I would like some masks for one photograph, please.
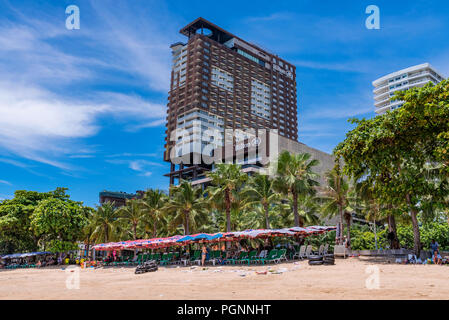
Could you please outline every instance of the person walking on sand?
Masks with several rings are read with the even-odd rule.
[[[203,243],[202,252],[202,260],[201,262],[203,267],[205,264],[205,262],[207,254],[207,249],[205,245]]]

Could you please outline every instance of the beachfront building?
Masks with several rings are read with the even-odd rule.
[[[394,95],[396,91],[405,90],[415,87],[421,87],[430,82],[436,84],[444,80],[444,76],[428,63],[421,64],[411,67],[389,74],[378,79],[373,82],[374,90],[373,89],[375,104],[375,110],[377,114],[382,114],[389,110],[393,110],[402,106],[404,101],[392,101],[390,100]]]
[[[178,42],[171,45],[172,57],[171,88],[169,92],[168,101],[164,160],[171,163],[170,172],[166,175],[172,184],[181,179],[203,184],[207,180],[204,175],[214,168],[215,161],[202,161],[208,157],[229,159],[229,154],[233,163],[241,164],[246,173],[255,172],[267,165],[260,157],[251,153],[249,149],[253,148],[257,150],[269,148],[269,139],[260,139],[261,135],[267,136],[271,133],[276,135],[276,143],[279,147],[278,151],[302,152],[309,151],[315,157],[319,158],[324,171],[333,165],[331,155],[308,147],[298,141],[298,128],[296,78],[296,69],[294,65],[276,55],[229,32],[202,18],[198,18],[180,30],[181,34],[187,37],[187,42]],[[243,158],[239,160],[235,153],[243,149]],[[233,146],[231,152],[225,150],[229,145]]]
[[[115,208],[116,207],[121,207],[125,205],[126,204],[126,200],[137,199],[142,197],[144,192],[142,191],[138,191],[135,193],[128,193],[120,191],[121,192],[110,191],[104,190],[99,193],[99,199],[100,205],[104,204],[105,202],[109,202],[114,203]]]

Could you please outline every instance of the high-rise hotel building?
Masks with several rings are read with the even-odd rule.
[[[224,131],[228,129],[236,130],[261,129],[275,130],[285,145],[298,142],[297,94],[296,89],[296,71],[294,65],[271,53],[226,31],[203,18],[198,18],[179,31],[188,38],[186,43],[179,42],[172,45],[172,62],[171,85],[168,100],[166,139],[164,160],[172,163],[170,173],[166,174],[170,179],[170,184],[174,184],[176,178],[192,181],[204,179],[205,173],[213,168],[213,164],[199,163],[194,164],[184,163],[173,164],[173,156],[179,157],[187,155],[210,155],[211,150],[205,147],[212,144],[215,149],[222,148],[225,142]],[[239,143],[252,143],[244,135],[239,142],[238,136],[233,142],[234,146]],[[205,131],[219,133],[212,136],[204,135]],[[184,132],[180,135],[174,133],[180,131]]]
[[[378,79],[373,82],[374,90],[373,89],[375,104],[375,113],[382,114],[389,110],[393,110],[402,106],[404,101],[391,101],[391,99],[397,91],[409,89],[413,87],[421,87],[430,82],[436,84],[444,80],[444,76],[428,63],[423,64],[411,67],[389,74]]]

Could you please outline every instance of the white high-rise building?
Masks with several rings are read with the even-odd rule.
[[[389,110],[393,110],[402,106],[404,101],[392,101],[390,100],[394,95],[396,91],[409,89],[413,87],[421,87],[430,82],[436,84],[444,80],[444,76],[428,63],[423,64],[411,67],[392,73],[378,79],[373,82],[374,90],[373,89],[375,104],[375,110],[377,114],[382,114]]]

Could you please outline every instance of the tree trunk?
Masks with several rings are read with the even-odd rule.
[[[87,242],[85,250],[85,256],[89,257],[90,241],[90,237],[87,237]]]
[[[157,231],[157,227],[156,222],[157,224],[156,219],[153,224],[153,238],[156,238]]]
[[[293,204],[294,222],[296,227],[301,227],[304,225],[301,225],[298,212],[298,196],[297,192],[293,191],[292,192],[293,200]]]
[[[263,206],[264,204],[265,216],[266,228],[269,229],[270,229],[269,216],[269,210],[268,203],[264,203]]]
[[[185,216],[185,231],[184,229],[185,235],[189,235],[190,234],[189,225],[189,212],[187,211],[184,212]]]
[[[378,250],[377,235],[377,230],[376,221],[374,218],[374,233],[375,245],[375,249]]]
[[[397,230],[396,223],[394,215],[393,216],[392,214],[388,216],[388,227],[389,233],[392,233],[394,238],[390,239],[390,248],[393,249],[400,249],[400,244],[397,235]]]
[[[339,204],[339,209],[340,219],[339,223],[340,225],[339,242],[340,245],[343,244],[343,234],[344,230],[343,225],[343,210],[341,206]]]
[[[227,228],[227,232],[231,232],[231,218],[230,211],[231,201],[229,192],[230,192],[227,188],[225,191],[225,200],[226,210]]]
[[[351,216],[347,217],[346,221],[347,227],[347,240],[350,248],[351,240],[350,242],[351,238],[350,234],[351,226],[351,217],[349,217]]]
[[[407,194],[406,197],[407,204],[409,205],[411,216],[413,229],[414,241],[414,250],[417,257],[419,258],[420,253],[421,249],[420,233],[419,226],[417,218],[417,212],[415,208],[412,205],[409,194]]]
[[[137,240],[137,223],[133,223],[133,228],[134,240]]]
[[[107,225],[104,225],[105,237],[105,243],[108,243],[109,241],[108,229]]]

